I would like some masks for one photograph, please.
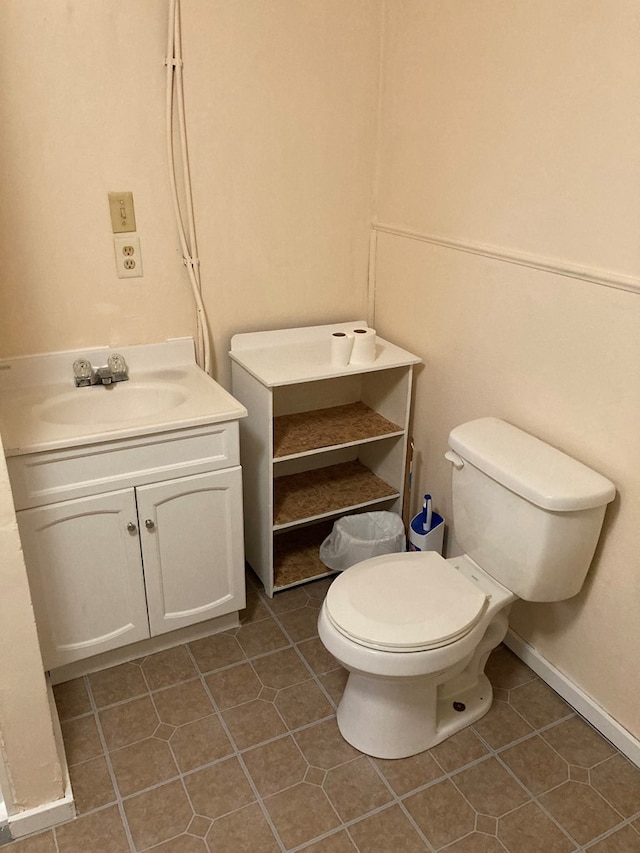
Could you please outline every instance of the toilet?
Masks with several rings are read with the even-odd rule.
[[[600,534],[606,506],[616,495],[611,481],[563,453],[514,426],[496,418],[482,418],[455,427],[449,435],[449,450],[445,455],[452,465],[453,513],[456,539],[465,553],[447,560],[435,552],[410,552],[373,557],[351,567],[338,576],[329,589],[319,615],[319,636],[325,647],[350,673],[337,712],[337,723],[343,738],[362,752],[383,759],[403,758],[426,750],[481,718],[492,705],[492,687],[483,671],[489,654],[507,634],[509,607],[519,598],[533,602],[559,601],[574,596],[581,589]]]

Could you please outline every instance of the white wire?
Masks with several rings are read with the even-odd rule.
[[[201,293],[201,281],[196,237],[192,190],[188,156],[182,66],[180,12],[180,0],[170,0],[169,7],[166,65],[166,134],[170,184],[174,210],[182,252],[196,306],[197,327],[196,332],[196,361],[207,373],[211,374],[211,359],[208,321]],[[174,113],[177,113],[182,169],[182,179],[187,219],[188,235],[186,230],[178,192],[174,140]]]

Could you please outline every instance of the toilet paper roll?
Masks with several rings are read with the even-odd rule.
[[[350,364],[369,364],[376,360],[376,330],[366,327],[353,329],[353,346],[350,359]]]
[[[331,338],[331,362],[333,366],[345,366],[349,364],[353,346],[354,336],[352,332],[337,331],[332,333]]]

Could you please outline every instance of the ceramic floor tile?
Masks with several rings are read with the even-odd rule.
[[[188,644],[198,667],[203,674],[245,660],[246,656],[233,634],[226,632],[197,640]]]
[[[186,681],[196,675],[196,670],[185,645],[181,645],[176,647],[161,651],[146,657],[141,664],[142,670],[151,691]]]
[[[89,698],[83,678],[79,678],[62,683],[53,686],[53,691],[59,718],[62,721],[90,712],[92,710]]]
[[[521,661],[505,645],[501,645],[490,654],[485,668],[485,672],[490,681],[492,686],[506,689],[510,689],[518,687],[537,678],[528,666]]]
[[[329,771],[322,787],[343,822],[351,821],[390,802],[393,796],[376,771],[372,766],[368,758],[362,756],[349,763],[342,765]]]
[[[162,722],[175,726],[179,726],[197,719],[211,715],[214,709],[200,679],[191,681],[168,688],[151,694],[159,717]]]
[[[149,738],[111,752],[110,757],[117,785],[122,797],[128,796],[149,787],[165,782],[178,775],[178,770],[170,748],[166,742],[153,738]]]
[[[588,853],[640,853],[640,835],[634,832],[631,827],[627,826],[618,830],[599,842],[588,848]]]
[[[303,683],[281,690],[274,701],[275,705],[290,730],[318,721],[333,714],[333,709],[323,693],[314,680],[310,680]]]
[[[309,672],[293,648],[287,648],[253,660],[253,667],[263,685],[277,690],[289,687],[309,679]]]
[[[3,848],[3,852],[10,853],[58,853],[53,831],[49,830],[43,833],[11,843]]]
[[[342,697],[349,673],[344,668],[340,667],[339,668],[320,676],[320,681],[337,706]]]
[[[536,736],[500,752],[500,758],[532,793],[539,794],[568,780],[568,765],[542,738]]]
[[[473,729],[494,749],[498,749],[532,733],[533,729],[519,713],[507,703],[500,701],[494,701],[492,706],[486,715],[473,725]]]
[[[457,789],[449,780],[445,780],[405,799],[404,803],[407,809],[428,840],[436,849],[456,841],[474,830],[475,822],[475,812]]]
[[[191,835],[204,839],[207,835],[211,828],[213,821],[209,818],[199,815],[195,815],[187,827],[187,832]]]
[[[475,733],[471,727],[460,731],[431,749],[431,754],[442,768],[447,772],[452,772],[488,754],[488,750]]]
[[[183,834],[186,830],[193,816],[193,811],[181,782],[177,780],[124,800],[124,809],[136,849],[142,851]],[[89,848],[89,850],[99,850],[99,847]]]
[[[256,804],[251,804],[233,813],[220,818],[214,822],[207,839],[211,853],[268,853],[280,853],[280,847],[260,807]]]
[[[184,773],[226,756],[232,753],[233,748],[227,736],[217,715],[211,715],[186,724],[176,729],[170,737],[169,742],[173,752],[180,771]]]
[[[592,767],[615,754],[615,749],[597,732],[590,725],[580,718],[576,716],[549,729],[542,733],[544,740],[556,750],[568,763],[588,768]]]
[[[424,752],[407,758],[393,760],[375,759],[375,762],[395,792],[401,796],[428,783],[437,779],[443,775],[442,769],[434,759],[429,751]]]
[[[308,769],[308,765],[292,737],[288,736],[247,751],[243,754],[243,759],[260,795],[265,797],[292,786],[304,780]]]
[[[85,717],[81,717],[61,724],[61,728],[68,764],[71,766],[99,756],[103,754],[103,749],[95,719],[93,715]]]
[[[357,853],[356,848],[344,829],[331,835],[320,841],[304,847],[304,853]]]
[[[209,853],[205,840],[186,834],[153,847],[153,853]]]
[[[269,612],[256,593],[251,596],[247,595],[247,603],[245,608],[239,612],[239,620],[241,625],[251,623],[265,619],[270,618]]]
[[[264,802],[279,835],[286,847],[295,847],[327,833],[340,825],[340,820],[323,791],[318,787],[303,782],[282,792],[266,798]]]
[[[299,643],[298,648],[314,672],[319,675],[329,672],[339,667],[339,663],[331,653],[327,651],[318,636]]]
[[[294,734],[295,740],[309,764],[327,770],[347,762],[357,757],[360,753],[343,739],[338,729],[335,718],[304,729]]]
[[[89,675],[88,679],[96,706],[100,708],[133,698],[148,693],[148,687],[138,663],[125,663]]]
[[[104,810],[80,817],[55,829],[59,853],[88,853],[88,851],[100,851],[100,853],[129,853],[130,849],[119,810],[115,805]]]
[[[622,820],[621,815],[608,805],[594,789],[584,784],[573,782],[567,782],[559,787],[544,794],[539,798],[540,802],[579,844],[585,844],[614,827]]]
[[[69,768],[70,777],[76,808],[80,815],[115,801],[116,796],[106,760],[103,755],[80,764],[75,765]]]
[[[554,691],[539,678],[522,686],[511,690],[509,694],[509,702],[533,728],[537,729],[555,722],[568,715],[576,712]]]
[[[196,814],[201,815],[214,819],[238,809],[254,801],[255,797],[239,762],[234,756],[223,760],[211,766],[198,771],[185,777],[185,786]]]
[[[280,621],[285,631],[286,631],[295,643],[304,640],[317,636],[318,632],[318,626],[319,606],[308,605],[304,607],[284,614],[280,617]]]
[[[280,616],[289,611],[298,609],[308,604],[310,600],[308,589],[308,585],[302,585],[278,593],[270,600],[268,605],[274,613]]]
[[[236,639],[248,658],[288,646],[289,642],[274,620],[270,619],[242,626],[236,634]]]
[[[99,717],[108,750],[115,749],[144,739],[153,735],[160,724],[160,720],[149,695],[101,711]]]
[[[505,848],[497,838],[478,832],[473,832],[443,849],[443,853],[504,853]]]
[[[238,749],[244,749],[286,733],[287,729],[285,724],[272,703],[258,699],[222,712],[222,716]]]
[[[428,848],[399,806],[395,805],[350,826],[348,830],[360,853],[389,853],[395,851],[406,853],[424,853]]]
[[[456,773],[451,780],[467,800],[478,812],[497,817],[525,803],[530,797],[523,789],[499,763],[492,757],[472,767]]]
[[[595,767],[590,772],[591,785],[603,796],[606,801],[625,817],[631,817],[640,811],[640,770],[633,765],[620,754],[616,754]]]
[[[247,662],[224,669],[206,676],[205,680],[213,698],[219,709],[227,709],[259,697],[263,686],[252,665]]]
[[[537,804],[530,802],[499,819],[498,837],[510,853],[561,853],[568,853],[576,849],[576,845],[570,841]]]

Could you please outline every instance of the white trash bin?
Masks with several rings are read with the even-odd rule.
[[[401,518],[397,513],[378,511],[346,516],[334,522],[333,530],[320,546],[320,559],[329,568],[336,571],[342,571],[355,564],[374,556],[406,551],[405,529]]]

